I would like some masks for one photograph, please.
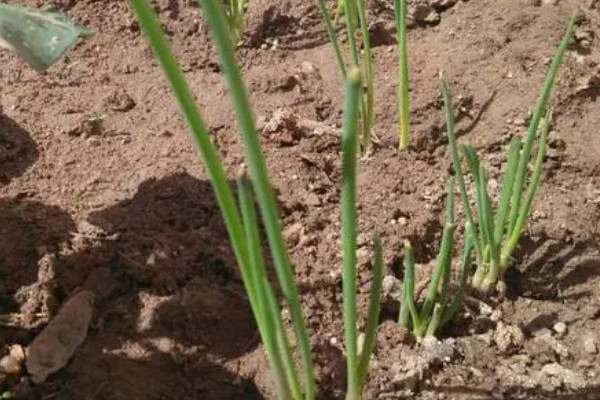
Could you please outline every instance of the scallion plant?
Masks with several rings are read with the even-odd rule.
[[[225,8],[227,24],[232,42],[236,45],[242,37],[244,32],[244,25],[245,12],[246,0],[226,0]]]
[[[419,339],[426,337],[434,337],[440,328],[454,317],[460,308],[470,272],[472,247],[471,235],[467,234],[459,281],[455,288],[451,286],[455,223],[454,218],[455,211],[454,202],[454,179],[450,178],[447,187],[446,210],[446,220],[439,252],[422,301],[419,293],[415,293],[415,267],[413,249],[411,244],[407,242],[404,249],[404,278],[401,297],[401,305],[398,323]],[[470,224],[466,223],[467,231],[471,231]],[[450,297],[453,290],[454,296]]]
[[[450,91],[444,76],[440,78],[441,91],[443,96],[448,138],[454,171],[459,186],[466,222],[471,225],[471,234],[477,257],[477,268],[472,281],[472,286],[485,293],[490,291],[503,281],[504,274],[511,263],[512,255],[518,244],[526,223],[541,176],[548,133],[551,121],[551,114],[547,105],[556,76],[573,31],[574,19],[571,19],[547,75],[530,122],[524,143],[518,136],[513,137],[509,145],[506,169],[504,173],[500,198],[495,210],[487,190],[487,179],[486,174],[473,148],[466,146],[462,147],[475,186],[477,217],[477,222],[474,221],[465,184],[465,180],[462,170],[454,130],[453,111]],[[528,172],[533,145],[545,113],[544,121],[542,125],[532,172]]]
[[[399,150],[402,151],[408,148],[409,142],[409,88],[408,65],[406,25],[407,19],[407,4],[406,0],[394,0],[394,4],[395,18],[397,30],[398,54],[398,74],[399,78],[398,93],[399,138]]]
[[[343,13],[345,18],[349,49],[349,66],[358,68],[362,66],[365,78],[364,88],[361,92],[359,107],[360,135],[360,140],[359,144],[363,154],[371,151],[374,120],[374,81],[373,60],[368,29],[368,25],[365,0],[340,0],[335,4],[343,6]],[[346,77],[346,62],[342,54],[340,42],[335,28],[337,23],[332,19],[324,0],[316,0],[327,30],[330,41],[333,47],[340,74],[345,81]],[[359,29],[361,42],[358,41],[357,28]]]
[[[227,28],[225,11],[218,0],[201,0],[201,4],[210,27],[227,81],[246,151],[248,171],[241,174],[237,182],[239,205],[227,181],[227,177],[197,105],[161,28],[158,20],[147,0],[129,0],[162,67],[185,118],[192,131],[194,141],[210,178],[240,269],[242,278],[274,378],[278,398],[282,400],[314,400],[316,395],[314,368],[308,333],[301,310],[299,295],[289,256],[282,233],[275,198],[255,128],[253,114],[246,89],[236,59],[233,44]],[[356,258],[357,243],[356,234],[356,161],[359,106],[361,94],[360,73],[355,67],[348,70],[342,141],[342,201],[343,303],[347,354],[348,376],[347,400],[358,400],[366,380],[369,362],[375,345],[383,270],[382,252],[379,237],[375,237],[375,256],[373,266],[373,283],[371,291],[362,352],[358,352],[358,338],[356,296],[357,285]],[[254,196],[257,202],[278,281],[285,302],[289,309],[302,365],[297,365],[292,353],[292,347],[285,330],[280,308],[271,285],[267,279],[258,228],[259,218],[254,207]]]

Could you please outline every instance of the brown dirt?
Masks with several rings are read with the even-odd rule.
[[[94,0],[78,1],[57,0],[51,2],[97,33],[79,45],[46,74],[36,74],[10,53],[0,53],[0,161],[1,167],[0,240],[0,343],[27,345],[70,296],[83,287],[96,293],[96,314],[89,335],[68,366],[37,387],[9,376],[4,384],[32,399],[274,399],[266,364],[216,202],[169,90],[125,1]],[[365,399],[600,399],[600,358],[589,343],[600,345],[600,145],[596,129],[599,125],[600,5],[597,1],[561,0],[554,6],[527,0],[461,1],[452,7],[438,6],[440,23],[413,23],[409,32],[412,147],[408,153],[396,153],[396,52],[388,27],[393,19],[388,0],[372,1],[374,28],[377,101],[376,132],[382,142],[373,155],[359,163],[361,298],[369,292],[370,237],[376,228],[382,233],[389,279],[400,278],[401,242],[412,239],[420,264],[434,259],[441,231],[444,180],[450,167],[437,86],[438,70],[447,73],[456,99],[460,141],[476,146],[493,179],[498,179],[510,134],[521,134],[569,15],[579,10],[577,40],[568,52],[555,93],[553,130],[542,184],[503,301],[463,315],[443,332],[443,342],[428,348],[416,345],[393,323],[398,304],[384,308],[375,359]],[[343,399],[344,380],[343,338],[340,314],[339,162],[340,82],[318,11],[310,0],[251,0],[248,5],[247,37],[239,53],[259,121],[266,126],[263,146],[278,195],[315,353],[321,399]],[[193,1],[157,0],[156,4],[231,177],[244,159],[226,90],[199,11]],[[567,326],[561,335],[553,328],[558,321]],[[40,7],[43,2],[32,0],[23,2]]]

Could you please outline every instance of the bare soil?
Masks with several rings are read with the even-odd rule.
[[[210,187],[170,91],[125,0],[53,0],[53,4],[95,31],[45,74],[37,74],[10,53],[0,53],[0,345],[28,345],[67,300],[80,290],[91,290],[96,297],[92,328],[68,365],[39,386],[28,382],[26,375],[2,376],[3,386],[28,399],[208,399],[274,399],[269,372],[226,233]],[[373,154],[359,162],[360,292],[363,303],[370,288],[370,236],[379,229],[384,243],[389,289],[401,279],[401,245],[407,238],[413,242],[419,264],[434,260],[441,234],[444,188],[450,165],[437,84],[438,71],[444,70],[453,88],[460,141],[476,147],[492,178],[499,181],[510,135],[523,134],[550,61],[572,13],[578,12],[576,39],[570,47],[553,96],[554,119],[542,184],[508,282],[508,296],[483,304],[473,297],[460,317],[442,332],[441,342],[427,347],[416,344],[395,323],[399,304],[388,297],[382,311],[379,339],[365,399],[600,399],[600,142],[597,130],[600,125],[600,2],[585,0],[536,1],[528,0],[413,1],[408,44],[411,76],[411,149],[397,153],[396,53],[390,0],[370,0],[376,75],[376,133],[380,141]],[[263,147],[277,192],[315,355],[320,399],[343,399],[345,382],[340,287],[339,186],[340,182],[339,137],[342,91],[331,48],[315,4],[299,0],[249,0],[246,38],[238,51],[262,133]],[[225,84],[195,1],[156,0],[156,5],[228,171],[233,178],[244,158]],[[40,0],[18,2],[41,7]]]

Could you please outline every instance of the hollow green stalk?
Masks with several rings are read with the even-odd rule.
[[[409,87],[408,66],[407,43],[406,25],[407,15],[407,7],[406,0],[394,0],[395,17],[397,30],[398,52],[398,73],[399,77],[398,94],[398,110],[400,130],[399,141],[399,150],[402,151],[408,148],[409,142]]]
[[[281,287],[290,309],[304,366],[304,393],[307,400],[314,399],[314,374],[307,332],[300,309],[298,295],[287,253],[284,246],[276,210],[274,197],[266,173],[266,169],[253,124],[252,114],[245,89],[236,63],[233,45],[230,40],[223,8],[216,0],[207,0],[202,2],[204,12],[211,26],[221,57],[222,65],[230,84],[230,88],[247,147],[251,176],[256,190]],[[232,245],[241,269],[248,268],[248,252],[245,242],[244,231],[231,189],[228,185],[225,174],[193,97],[177,63],[170,50],[155,13],[145,0],[129,0],[166,75],[186,119],[192,130],[194,139],[208,172],[231,239]]]
[[[369,30],[369,26],[366,15],[366,7],[365,0],[353,0],[357,2],[358,19],[360,24],[361,35],[363,47],[363,63],[366,89],[365,98],[366,107],[365,108],[365,114],[363,118],[362,146],[363,152],[370,152],[372,145],[372,133],[374,121],[374,84],[373,59],[370,42]]]
[[[362,393],[363,388],[365,384],[368,372],[369,364],[376,342],[377,329],[379,321],[381,294],[383,279],[384,275],[382,247],[380,238],[377,232],[374,239],[375,249],[375,255],[373,265],[373,278],[369,300],[369,304],[367,316],[367,320],[365,326],[365,337],[359,363],[358,370],[359,391]]]
[[[506,229],[508,213],[510,208],[510,202],[513,189],[516,172],[519,160],[519,155],[521,144],[521,140],[517,135],[510,140],[506,170],[502,180],[502,191],[499,203],[498,211],[495,218],[495,228],[494,237],[495,243],[499,245],[501,244]]]
[[[447,267],[447,263],[451,263],[451,259],[454,231],[454,201],[453,190],[449,191],[454,187],[453,179],[449,179],[446,203],[446,213],[447,213],[445,225],[442,235],[442,240],[439,253],[436,261],[435,268],[428,286],[421,316],[422,320],[426,321],[430,319],[435,305],[438,292],[439,283],[444,271]]]
[[[487,243],[486,248],[489,249],[490,256],[489,265],[489,270],[483,284],[484,290],[489,284],[493,284],[497,281],[500,274],[500,245],[495,242],[494,237],[494,228],[490,200],[487,191],[487,179],[482,167],[480,165],[479,180],[477,185],[478,197],[478,203],[481,203],[481,208],[482,212],[480,219],[482,222],[482,228]]]
[[[451,320],[456,314],[460,308],[467,285],[471,270],[471,264],[472,262],[471,257],[473,248],[472,239],[472,230],[470,224],[465,224],[465,245],[460,276],[459,284],[455,292],[454,297],[449,307],[444,310],[444,314],[442,318],[441,325],[443,325]]]
[[[447,213],[442,240],[434,269],[431,275],[426,294],[421,306],[417,305],[414,291],[415,281],[413,249],[410,243],[405,244],[405,251],[404,264],[405,274],[402,293],[401,308],[398,323],[406,329],[410,331],[419,339],[425,336],[434,336],[441,326],[450,321],[460,307],[470,272],[472,247],[472,230],[469,224],[466,225],[467,231],[467,236],[458,286],[450,302],[452,257],[454,238],[454,181],[451,177],[448,182],[447,191],[446,207]]]
[[[350,52],[350,66],[353,67],[360,68],[359,47],[356,38],[356,26],[355,24],[357,20],[357,0],[343,0],[347,34]],[[368,118],[368,105],[366,99],[361,89],[359,117],[361,124],[361,138],[363,138],[366,131]],[[357,140],[357,146],[361,143]],[[364,147],[362,150],[365,151]]]
[[[226,7],[226,14],[227,24],[232,42],[236,45],[243,35],[244,28],[245,0],[228,0]]]
[[[324,0],[316,0],[318,7],[320,11],[325,24],[329,39],[334,49],[334,53],[336,60],[337,65],[341,76],[344,83],[346,79],[346,65],[342,55],[339,40],[328,10]],[[338,7],[343,7],[343,0],[339,0],[339,4]],[[337,25],[337,22],[334,24]]]
[[[414,297],[415,281],[414,250],[410,242],[406,242],[404,245],[404,260],[403,264],[405,273],[402,294],[402,300],[399,324],[409,331],[410,329],[410,323],[407,316],[411,316],[413,330],[422,330],[422,326],[423,322],[420,317],[420,313],[417,309]]]
[[[527,171],[527,166],[529,162],[533,143],[538,131],[538,128],[542,115],[546,109],[546,106],[551,93],[558,70],[562,62],[563,57],[573,33],[575,19],[573,16],[568,23],[567,30],[560,44],[554,59],[547,75],[531,119],[527,134],[520,157],[516,173],[509,222],[509,231],[513,232],[521,210],[521,203]]]
[[[340,19],[344,12],[344,0],[337,0],[336,5],[336,9],[334,14],[334,18],[333,23],[334,21],[334,26],[337,26]]]
[[[250,183],[244,175],[238,178],[238,193],[240,201],[240,206],[249,254],[249,268],[241,268],[242,278],[248,294],[258,328],[267,353],[277,392],[280,399],[300,399],[295,367],[283,362],[282,357],[282,349],[279,345],[279,325],[281,325],[280,313],[275,301],[270,298],[272,291],[267,281],[257,223],[251,191]],[[286,358],[291,358],[291,352],[288,347],[288,353]]]
[[[359,362],[357,347],[356,296],[357,288],[357,270],[356,266],[357,232],[356,185],[356,161],[358,118],[361,85],[360,80],[360,74],[358,68],[351,68],[348,72],[348,82],[346,88],[346,105],[343,119],[342,148],[341,226],[343,273],[343,313],[347,359],[347,400],[358,400],[360,396]]]
[[[547,112],[538,146],[537,154],[533,172],[526,195],[515,225],[502,251],[501,260],[501,264],[504,271],[510,263],[510,258],[518,243],[530,211],[540,179],[542,171],[547,139],[551,122],[551,112]]]
[[[241,132],[245,144],[250,176],[255,190],[277,275],[283,295],[289,307],[292,320],[304,368],[304,392],[307,400],[315,399],[315,382],[313,362],[309,343],[308,332],[303,318],[299,300],[299,296],[289,257],[283,237],[274,194],[268,176],[267,169],[255,129],[252,110],[246,88],[243,83],[240,71],[236,61],[234,48],[227,31],[225,16],[218,0],[201,0],[202,8],[210,27],[228,85],[237,117],[238,126]]]
[[[291,394],[292,398],[299,400],[303,398],[290,344],[281,317],[281,312],[270,284],[267,279],[258,226],[256,213],[254,207],[251,185],[244,171],[238,181],[238,194],[240,201],[240,205],[249,253],[249,262],[251,266],[249,273],[251,285],[246,285],[249,297],[257,299],[258,311],[262,318],[262,322],[257,322],[261,336],[269,336],[265,344],[269,358],[274,357],[274,362],[270,362],[274,373],[278,392]],[[278,368],[282,369],[286,374],[282,377]],[[245,282],[244,273],[241,274]],[[266,326],[261,327],[261,323]],[[268,348],[273,345],[273,349]]]
[[[465,184],[464,177],[459,157],[458,148],[455,135],[453,110],[451,94],[448,84],[444,76],[440,73],[440,87],[444,102],[444,111],[446,122],[446,127],[455,178],[458,184],[465,221],[471,226],[472,230],[474,246],[479,266],[483,264],[483,245],[480,240],[477,227],[474,223]]]

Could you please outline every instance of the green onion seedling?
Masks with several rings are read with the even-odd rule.
[[[212,33],[228,85],[241,134],[245,144],[248,171],[243,171],[237,181],[238,203],[227,181],[227,177],[194,98],[165,37],[156,15],[147,0],[129,0],[163,70],[192,132],[194,141],[210,178],[240,269],[242,278],[262,341],[268,357],[279,400],[314,400],[316,396],[314,369],[307,328],[301,311],[299,295],[288,252],[283,237],[275,198],[254,124],[253,115],[246,88],[236,61],[235,51],[227,25],[225,11],[218,0],[202,0],[201,4]],[[348,72],[343,132],[342,216],[343,254],[343,301],[348,353],[348,400],[358,400],[365,383],[370,359],[374,348],[383,272],[380,238],[375,237],[375,259],[373,265],[373,282],[365,330],[365,340],[362,353],[358,354],[357,341],[356,278],[356,160],[358,119],[361,95],[360,74],[357,68],[350,68]],[[297,364],[292,352],[291,342],[284,328],[280,307],[266,273],[258,227],[259,215],[255,212],[254,199],[258,205],[280,289],[290,313],[301,364]]]
[[[374,120],[374,80],[373,59],[368,28],[365,0],[340,0],[337,6],[342,5],[346,23],[346,30],[349,46],[349,65],[357,68],[362,65],[365,78],[365,86],[361,93],[361,99],[359,105],[360,139],[357,143],[363,154],[370,152],[372,148],[372,140]],[[342,54],[340,42],[335,27],[338,23],[333,21],[324,0],[316,0],[328,33],[329,39],[333,47],[337,65],[341,76],[345,81],[347,67]],[[357,38],[357,23],[360,30],[361,43]],[[362,46],[362,58],[361,55],[361,44]]]
[[[408,67],[407,44],[406,30],[407,12],[407,5],[406,0],[394,0],[394,4],[395,18],[397,30],[398,52],[399,61],[398,66],[399,83],[398,88],[398,110],[400,130],[399,141],[399,151],[407,150],[409,143],[409,86]]]
[[[245,4],[245,0],[227,0],[225,7],[226,15],[227,26],[229,30],[231,41],[236,45],[242,37],[244,32]]]
[[[546,142],[551,122],[551,113],[548,109],[547,105],[556,76],[573,31],[574,19],[571,19],[545,80],[524,141],[517,137],[513,138],[509,145],[506,169],[503,179],[501,195],[497,206],[494,210],[487,188],[487,177],[478,157],[472,147],[464,146],[462,149],[475,186],[477,222],[475,224],[466,189],[464,176],[459,157],[454,128],[452,101],[447,81],[441,75],[440,84],[443,97],[450,151],[455,175],[458,182],[466,221],[472,226],[472,237],[477,258],[477,268],[472,281],[473,287],[485,293],[489,292],[502,282],[504,274],[511,263],[512,255],[517,246],[525,226],[541,176],[546,146]],[[528,175],[528,167],[534,142],[538,133],[544,112],[545,116],[538,142],[536,155],[532,173]]]
[[[404,268],[405,273],[402,290],[400,311],[398,323],[419,338],[435,336],[441,327],[453,318],[460,306],[470,272],[471,262],[472,243],[469,235],[467,235],[459,282],[455,290],[453,300],[449,302],[451,286],[452,252],[453,248],[455,227],[454,220],[454,179],[450,178],[448,183],[446,205],[446,220],[439,253],[427,287],[425,296],[422,301],[415,297],[415,267],[413,249],[410,243],[405,243]],[[467,223],[467,231],[470,231],[470,225]]]

